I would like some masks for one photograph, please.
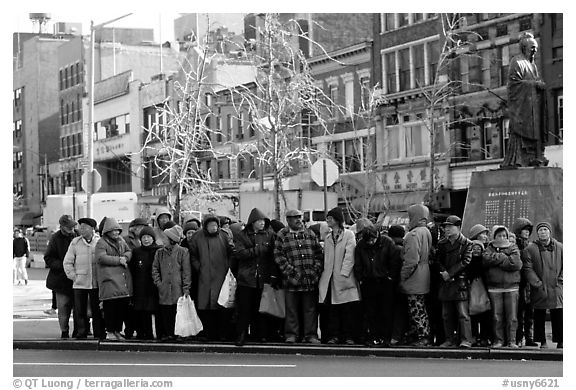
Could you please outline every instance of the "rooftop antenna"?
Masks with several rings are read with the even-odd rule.
[[[32,21],[34,28],[37,24],[39,26],[38,31],[39,34],[45,33],[45,31],[46,25],[49,20],[51,20],[51,14],[47,13],[29,13],[29,19]]]

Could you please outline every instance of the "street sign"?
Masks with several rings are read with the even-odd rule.
[[[311,166],[311,178],[316,184],[320,186],[324,186],[324,160],[326,163],[326,186],[332,186],[339,177],[338,167],[331,159],[327,158],[320,158]]]
[[[87,192],[89,191],[88,183],[89,177],[92,176],[92,183],[93,183],[91,192],[94,193],[98,191],[101,187],[102,183],[102,178],[98,171],[94,169],[91,175],[90,175],[89,171],[82,174],[81,183],[83,189]]]
[[[78,169],[86,170],[88,166],[88,159],[86,158],[80,158],[76,161],[78,161]]]

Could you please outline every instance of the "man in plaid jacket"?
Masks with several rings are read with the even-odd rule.
[[[286,343],[295,343],[299,333],[301,324],[303,328],[305,341],[312,344],[320,344],[317,333],[317,314],[316,305],[318,298],[318,282],[323,269],[323,251],[316,235],[309,229],[305,228],[302,219],[302,213],[298,210],[290,210],[285,213],[288,226],[279,231],[276,238],[274,252],[275,261],[282,272],[286,288],[286,304],[285,339]],[[299,323],[298,306],[302,306],[303,324]]]

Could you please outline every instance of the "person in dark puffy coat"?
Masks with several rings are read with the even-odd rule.
[[[198,314],[204,326],[201,335],[209,340],[217,340],[224,341],[231,337],[231,331],[232,309],[226,309],[218,304],[218,298],[228,271],[231,267],[231,259],[234,248],[234,244],[230,235],[219,228],[219,218],[214,215],[207,215],[203,222],[203,228],[194,235],[190,245],[190,253],[193,270],[198,273],[198,293],[197,304]]]
[[[121,341],[125,338],[120,334],[133,290],[131,274],[128,267],[132,254],[127,244],[121,236],[122,228],[114,218],[106,217],[102,231],[102,238],[97,242],[95,250],[95,260],[97,264],[97,275],[99,290],[99,298],[103,303],[103,307],[107,339]]]
[[[155,242],[155,234],[152,227],[146,226],[140,230],[138,238],[141,244],[133,250],[129,267],[133,280],[133,305],[135,324],[135,328],[138,339],[145,340],[153,339],[152,316],[154,316],[157,338],[160,339],[163,335],[163,328],[159,313],[159,299],[157,287],[154,284],[152,276],[152,267],[156,251],[160,248]]]
[[[475,346],[486,347],[491,344],[492,334],[492,314],[490,310],[485,311],[485,312],[473,315],[470,315],[472,328],[472,336],[476,339]],[[474,280],[479,278],[485,287],[486,285],[486,281],[482,256],[486,246],[482,240],[472,240],[472,258],[467,270],[466,275],[470,286]]]
[[[509,243],[507,227],[496,225],[493,228],[492,240],[483,254],[483,265],[485,269],[485,277],[492,310],[494,339],[492,347],[498,348],[504,345],[513,348],[517,348],[516,340],[517,320],[517,308],[519,295],[520,273],[522,265],[519,251],[517,245]]]
[[[238,320],[236,330],[236,345],[240,346],[245,344],[249,329],[251,338],[262,342],[267,341],[268,333],[268,318],[258,312],[264,284],[269,284],[277,289],[279,282],[279,271],[273,257],[274,234],[269,225],[270,221],[259,209],[253,208],[250,214],[245,228],[234,235],[234,243],[235,249],[233,257],[238,263],[236,299],[238,314]]]
[[[354,273],[360,285],[364,318],[363,337],[366,344],[372,346],[389,346],[392,335],[393,314],[395,313],[395,300],[401,265],[400,248],[396,246],[392,239],[382,234],[373,226],[368,226],[363,229],[362,237],[358,242],[355,250]]]
[[[549,222],[538,222],[536,226],[537,240],[531,242],[523,252],[524,264],[523,271],[531,288],[530,299],[534,306],[534,341],[539,342],[542,349],[547,347],[545,328],[546,311],[549,310],[552,327],[552,341],[557,343],[557,348],[563,348],[563,244],[551,237],[552,228]]]
[[[162,248],[158,249],[155,254],[152,266],[152,278],[158,290],[160,311],[165,335],[161,340],[168,340],[175,338],[175,324],[178,299],[183,296],[189,296],[191,284],[191,269],[189,256],[189,252],[178,244],[182,238],[182,230],[180,226],[176,225],[164,231],[167,240]]]

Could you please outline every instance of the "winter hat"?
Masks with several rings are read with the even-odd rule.
[[[499,248],[506,248],[510,245],[509,238],[509,234],[508,230],[505,226],[499,225],[494,225],[492,228],[492,236],[493,240],[491,243],[494,247]],[[496,240],[496,236],[499,231],[505,231],[506,233],[506,240],[504,241]]]
[[[393,225],[389,228],[388,232],[388,236],[392,238],[403,238],[405,235],[405,230],[403,226],[399,225]]]
[[[222,226],[226,224],[231,224],[231,219],[229,217],[225,216],[219,216],[219,222],[220,226]]]
[[[424,219],[428,220],[429,216],[429,208],[421,204],[414,204],[408,208],[407,212],[409,217],[409,225],[411,229],[419,225],[420,221]]]
[[[507,238],[509,237],[509,233],[507,228],[505,226],[501,225],[494,225],[492,228],[492,238],[495,238],[497,233],[503,230],[506,232],[506,236]]]
[[[364,239],[377,238],[378,236],[378,230],[373,226],[366,226],[362,231],[362,236]]]
[[[170,239],[175,242],[178,243],[180,242],[183,236],[182,235],[182,229],[179,225],[175,225],[166,230],[164,230],[164,234]]]
[[[103,217],[103,218],[99,224],[98,226],[98,230],[101,236],[102,235],[103,235],[104,224],[105,224],[107,217]]]
[[[69,228],[72,228],[76,226],[77,224],[77,222],[71,217],[73,216],[68,215],[64,214],[66,215],[62,215],[59,220],[59,225]]]
[[[149,226],[145,226],[141,231],[139,235],[140,240],[145,235],[151,236],[155,241],[156,238],[155,233],[153,228]]]
[[[107,216],[104,222],[102,230],[102,234],[105,234],[112,231],[116,230],[120,231],[121,234],[122,230],[122,229],[118,222],[113,218]]]
[[[514,222],[512,226],[512,231],[517,235],[519,235],[521,231],[526,229],[527,230],[532,234],[533,229],[533,225],[531,221],[529,219],[525,218],[517,218]]]
[[[335,220],[342,226],[344,222],[344,215],[341,208],[337,207],[336,207],[327,212],[327,217],[330,216]]]
[[[216,215],[212,214],[207,214],[204,218],[202,226],[204,227],[202,228],[206,228],[209,222],[216,222],[219,228],[220,226],[220,221],[218,217]]]
[[[537,223],[536,228],[536,232],[542,227],[547,227],[552,234],[552,228],[551,224],[545,221]]]
[[[485,249],[484,244],[482,241],[476,240],[474,240],[472,241],[473,245],[471,246],[479,245],[482,249],[483,250]]]
[[[148,226],[148,223],[146,219],[142,218],[137,218],[133,220],[132,220],[129,225],[129,228],[136,226]]]
[[[285,225],[280,221],[276,219],[274,219],[270,221],[270,225],[275,233],[276,233],[285,227]]]
[[[94,229],[96,229],[97,225],[97,221],[91,218],[81,218],[78,220],[78,224],[82,224],[83,223],[90,226]]]
[[[480,224],[476,224],[470,228],[469,235],[469,239],[473,240],[477,238],[477,236],[483,232],[489,233],[489,229],[488,229],[484,226]]]
[[[189,220],[185,223],[183,230],[183,233],[185,236],[187,232],[191,230],[194,230],[194,223],[196,223],[199,230],[201,224],[198,220],[194,218]]]

